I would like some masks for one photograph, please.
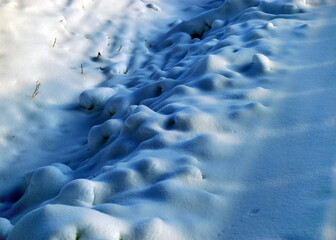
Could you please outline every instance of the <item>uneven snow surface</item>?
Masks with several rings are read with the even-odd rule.
[[[336,2],[323,0],[87,0],[3,0],[0,4],[0,240],[116,240],[295,239],[336,239]]]

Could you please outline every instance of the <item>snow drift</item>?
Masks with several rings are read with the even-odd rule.
[[[274,76],[282,71],[284,63],[294,48],[287,41],[304,35],[310,20],[304,13],[311,11],[317,1],[296,0],[288,1],[250,0],[227,0],[223,1],[196,2],[189,8],[184,8],[184,2],[176,2],[176,13],[185,14],[188,18],[173,16],[157,24],[162,29],[160,33],[137,36],[141,32],[140,25],[130,23],[137,22],[137,14],[142,13],[147,16],[147,21],[154,26],[156,14],[172,11],[164,1],[147,2],[131,1],[125,9],[124,25],[120,25],[120,35],[105,45],[98,55],[87,59],[86,67],[99,69],[106,79],[98,87],[84,91],[79,98],[80,105],[90,126],[85,143],[71,159],[32,170],[26,176],[18,191],[5,196],[1,204],[0,239],[16,240],[33,239],[130,239],[225,239],[225,232],[229,227],[233,195],[243,191],[243,186],[230,180],[237,170],[234,155],[240,151],[242,145],[254,140],[247,132],[273,112]],[[98,18],[105,18],[106,25],[100,26],[103,32],[108,32],[110,26],[108,10],[98,15],[94,6],[97,2],[86,1],[82,7]],[[64,2],[63,6],[71,23],[73,15],[69,13],[79,1]],[[94,37],[88,39],[97,47],[106,36]],[[135,10],[127,18],[127,14],[133,6]],[[102,33],[93,29],[93,35]],[[259,210],[250,210],[255,214]]]

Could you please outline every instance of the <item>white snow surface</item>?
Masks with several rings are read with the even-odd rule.
[[[125,240],[284,239],[336,239],[336,2],[331,0],[59,0],[3,0],[0,4],[0,240]]]

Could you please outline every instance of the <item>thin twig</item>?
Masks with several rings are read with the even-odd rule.
[[[81,74],[83,74],[83,64],[81,64]]]
[[[117,52],[121,52],[119,51],[122,49],[122,45],[121,43],[119,50],[118,48]]]
[[[57,41],[56,36],[53,44],[52,47],[55,47],[56,41],[56,39]]]

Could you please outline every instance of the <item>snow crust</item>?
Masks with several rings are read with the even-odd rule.
[[[11,1],[0,2],[0,85],[1,114],[0,131],[0,239],[16,240],[47,239],[97,239],[101,240],[174,239],[335,239],[335,186],[331,182],[335,180],[334,161],[335,151],[331,146],[336,133],[324,134],[335,130],[335,110],[331,106],[332,93],[327,95],[324,108],[311,104],[316,109],[327,109],[317,116],[305,109],[300,112],[300,101],[312,91],[321,95],[330,89],[335,90],[335,45],[324,39],[319,42],[318,32],[325,38],[335,35],[335,23],[327,21],[336,5],[331,1],[293,0],[158,1],[92,1]],[[299,135],[313,127],[305,125],[324,120],[314,138]],[[321,91],[307,88],[308,93],[296,93],[304,80],[312,88],[321,84]],[[321,46],[310,56],[305,54],[306,48],[315,45]],[[31,97],[37,82],[41,83],[37,96]],[[312,189],[322,193],[315,198],[308,194]],[[325,59],[314,59],[321,51]],[[315,65],[324,60],[330,61],[319,65],[321,70]],[[311,147],[316,150],[306,156]],[[299,124],[291,129],[289,124]],[[325,42],[329,48],[321,47]],[[321,83],[316,83],[321,76]]]

